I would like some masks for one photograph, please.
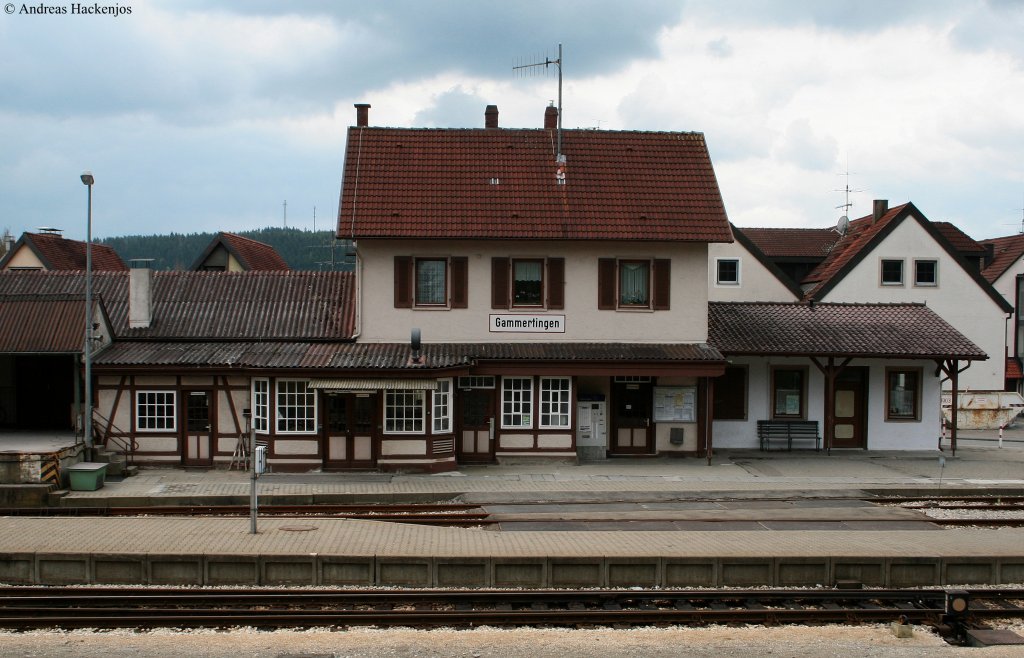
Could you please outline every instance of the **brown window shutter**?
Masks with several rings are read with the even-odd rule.
[[[563,258],[548,258],[547,263],[547,307],[550,309],[564,309],[564,274],[565,266]]]
[[[450,308],[468,308],[468,259],[465,257],[453,257],[450,259],[451,281],[451,295]]]
[[[671,263],[670,259],[657,259],[653,261],[653,283],[652,306],[653,310],[670,310]]]
[[[412,258],[407,256],[394,256],[394,308],[412,308]]]
[[[598,264],[598,308],[603,310],[616,308],[616,260],[611,258],[600,258]]]
[[[510,305],[509,298],[509,259],[506,257],[492,257],[492,309],[508,309]]]

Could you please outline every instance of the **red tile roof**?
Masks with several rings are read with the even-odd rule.
[[[980,241],[982,245],[992,245],[993,255],[991,262],[987,263],[982,272],[985,279],[992,283],[999,279],[1004,273],[1024,255],[1024,234],[1013,235]]]
[[[83,295],[20,295],[0,297],[0,353],[81,353],[83,348],[85,309]]]
[[[1020,360],[1014,357],[1006,357],[1005,374],[1005,379],[1020,379],[1024,378],[1024,369],[1022,369]]]
[[[709,344],[725,354],[788,355],[793,356],[853,356],[865,358],[905,358],[920,359],[953,358],[965,360],[978,360],[988,358],[983,351],[923,304],[741,303],[714,302],[709,304]]]
[[[102,301],[117,339],[193,340],[282,340],[343,341],[352,339],[355,324],[354,281],[351,272],[244,272],[240,273],[161,271],[153,273],[153,322],[151,327],[130,329],[128,325],[129,273],[96,273],[93,277],[95,295]],[[84,275],[80,272],[30,272],[0,271],[0,296],[32,294],[84,294]]]
[[[409,129],[353,127],[349,130],[338,220],[338,238],[613,240],[729,242],[733,239],[703,134],[580,130],[563,130],[562,151],[567,157],[566,184],[557,185],[554,131],[531,129]]]
[[[25,233],[0,263],[2,269],[18,250],[23,247],[30,249],[39,259],[47,270],[86,270],[86,242],[67,239],[59,235],[46,233],[37,234]],[[109,246],[92,243],[93,271],[128,271],[127,267],[114,250]]]
[[[805,299],[815,299],[817,293],[840,275],[850,265],[865,254],[875,238],[884,232],[898,218],[903,219],[905,211],[914,207],[908,203],[888,209],[876,222],[871,215],[850,221],[847,231],[835,244],[824,261],[817,266],[802,282],[803,286],[811,285],[805,295]]]
[[[769,258],[780,258],[791,257],[824,259],[832,247],[841,237],[834,228],[817,229],[795,228],[740,228],[739,230]]]
[[[971,238],[955,225],[949,222],[938,221],[934,221],[930,223],[953,247],[956,251],[965,256],[976,257],[984,255],[985,249],[983,245]]]
[[[271,271],[290,270],[289,266],[276,250],[272,246],[246,237],[231,233],[223,232],[217,234],[190,269],[195,270],[199,269],[209,256],[220,245],[231,253],[243,268],[248,271]]]

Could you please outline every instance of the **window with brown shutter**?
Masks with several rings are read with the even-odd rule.
[[[655,310],[670,310],[671,260],[667,259],[655,259],[653,262],[653,301],[652,308]]]
[[[564,278],[565,266],[563,258],[548,258],[547,263],[547,307],[550,309],[564,309],[564,291],[565,283]]]
[[[510,305],[509,302],[509,259],[505,257],[492,257],[492,275],[491,279],[492,287],[492,300],[491,304],[493,309],[508,309]]]
[[[394,308],[412,308],[412,258],[407,256],[394,256]]]

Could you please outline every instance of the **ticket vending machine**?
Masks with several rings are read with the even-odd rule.
[[[577,401],[577,433],[576,437],[577,457],[579,461],[587,461],[602,460],[607,458],[607,403],[602,395],[587,399],[582,396]]]

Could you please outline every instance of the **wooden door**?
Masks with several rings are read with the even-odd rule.
[[[212,425],[213,411],[212,406],[213,392],[208,390],[183,391],[185,426],[185,447],[183,463],[187,466],[209,467],[213,465],[213,430]]]
[[[495,393],[494,389],[475,388],[460,391],[459,396],[458,428],[456,446],[457,463],[490,463],[494,461],[494,448],[491,434],[494,415],[494,407]]]
[[[612,415],[612,439],[610,447],[610,454],[651,454],[653,451],[651,427],[652,403],[652,385],[648,383],[613,384],[612,397],[613,410]]]
[[[866,421],[868,369],[863,367],[847,367],[837,376],[835,388],[835,407],[832,448],[867,448],[867,423]]]
[[[377,451],[376,415],[377,409],[377,395],[368,393],[326,394],[327,422],[325,428],[326,434],[324,456],[324,469],[331,470],[362,469],[375,468]]]

